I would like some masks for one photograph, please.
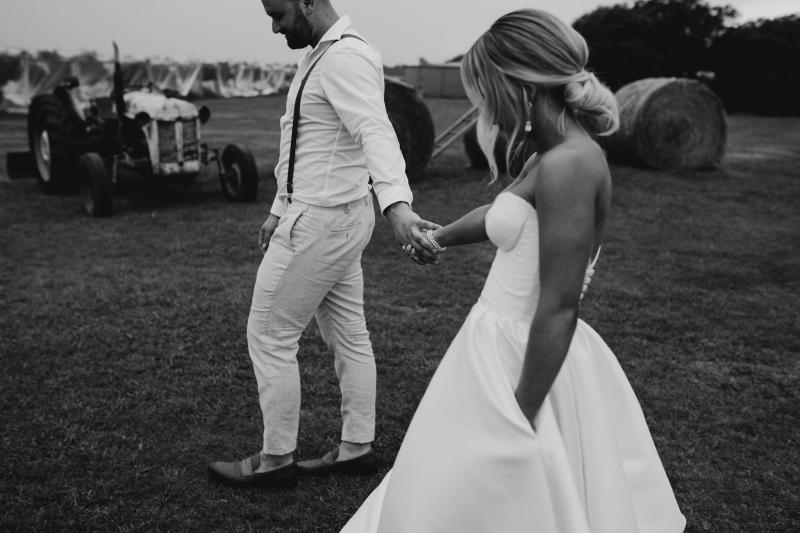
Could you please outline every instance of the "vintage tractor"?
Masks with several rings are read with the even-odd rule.
[[[86,212],[93,217],[103,217],[112,215],[112,190],[124,172],[131,172],[157,179],[198,176],[202,165],[215,164],[223,194],[232,201],[247,201],[255,198],[258,185],[257,167],[253,156],[247,147],[231,143],[221,150],[209,148],[201,139],[201,126],[209,120],[211,111],[205,106],[197,107],[192,103],[150,86],[125,89],[117,47],[115,43],[114,88],[110,97],[83,100],[77,78],[67,79],[50,94],[36,96],[30,106],[28,116],[28,136],[39,182],[47,193],[71,193],[80,191]]]
[[[131,172],[157,179],[197,175],[203,165],[216,164],[223,195],[234,201],[253,200],[257,194],[258,178],[254,157],[244,145],[231,144],[222,149],[211,149],[201,141],[201,126],[209,120],[210,112],[206,106],[199,107],[167,91],[160,91],[151,86],[125,88],[115,44],[114,88],[108,98],[83,98],[77,79],[70,77],[51,93],[36,96],[29,107],[28,120],[29,153],[8,153],[8,168],[18,169],[16,174],[23,176],[31,165],[43,189],[51,193],[81,193],[86,211],[95,218],[112,214],[112,191],[123,175]],[[388,115],[397,135],[406,164],[408,177],[412,181],[422,178],[427,165],[464,132],[466,126],[474,121],[474,109],[436,139],[431,113],[417,89],[397,78],[385,76],[385,99]]]

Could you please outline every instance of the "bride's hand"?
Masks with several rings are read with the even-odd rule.
[[[537,429],[535,422],[535,418],[538,413],[539,408],[532,409],[521,399],[519,393],[515,393],[515,398],[523,414],[531,426],[535,433]]]
[[[406,244],[402,246],[403,253],[411,259],[416,263],[420,265],[433,264],[438,264],[440,259],[439,255],[438,253],[431,258],[427,258],[419,255],[411,244]]]
[[[434,262],[437,251],[425,236],[425,231],[438,229],[439,225],[422,219],[414,212],[406,202],[398,201],[385,209],[385,215],[392,226],[396,238],[403,246],[410,245],[415,249],[416,255],[422,262],[417,261],[420,265]]]

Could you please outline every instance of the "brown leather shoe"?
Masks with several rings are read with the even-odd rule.
[[[335,475],[339,474],[344,475],[372,475],[377,473],[377,465],[376,456],[373,449],[357,457],[351,459],[340,461],[336,461],[339,451],[338,446],[319,459],[314,459],[297,462],[297,468],[301,473],[316,476]]]
[[[208,473],[212,479],[228,486],[244,488],[265,488],[286,489],[295,488],[297,484],[297,464],[293,462],[285,466],[265,472],[256,472],[261,462],[260,452],[250,457],[234,462],[226,462],[216,461],[208,464]]]

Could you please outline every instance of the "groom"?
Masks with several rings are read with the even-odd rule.
[[[264,253],[255,284],[247,331],[248,346],[256,377],[264,426],[262,450],[240,461],[211,463],[208,469],[214,478],[233,486],[295,487],[299,470],[312,474],[367,474],[376,472],[375,457],[371,444],[374,439],[376,371],[363,309],[362,253],[371,236],[375,221],[369,177],[382,213],[391,224],[397,241],[410,246],[423,258],[433,259],[435,251],[422,232],[439,226],[422,220],[410,208],[412,196],[405,173],[405,164],[383,100],[384,82],[380,56],[352,27],[348,16],[338,16],[329,0],[261,0],[274,32],[284,34],[290,49],[312,48],[301,58],[287,97],[286,113],[281,119],[280,157],[274,171],[279,185],[269,215],[259,231],[259,245]],[[313,316],[317,321],[323,338],[333,354],[341,391],[343,425],[340,444],[322,458],[294,463],[300,408],[300,381],[297,362],[298,340]]]

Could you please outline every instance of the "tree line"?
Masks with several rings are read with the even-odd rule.
[[[632,81],[650,77],[678,77],[699,78],[708,83],[721,98],[728,112],[745,112],[776,115],[800,115],[800,14],[737,24],[738,12],[731,6],[711,6],[699,0],[639,0],[631,5],[622,4],[598,8],[576,20],[572,26],[585,37],[590,49],[589,67],[614,90]]]
[[[679,77],[698,78],[709,83],[722,100],[728,112],[743,112],[778,115],[800,115],[800,13],[783,17],[737,24],[738,13],[731,5],[712,6],[699,0],[638,0],[631,5],[621,4],[599,8],[578,18],[573,25],[586,39],[590,48],[589,67],[615,91],[631,81],[651,77]],[[19,58],[0,53],[0,86],[19,75]],[[39,52],[38,57],[56,54],[55,52]]]

